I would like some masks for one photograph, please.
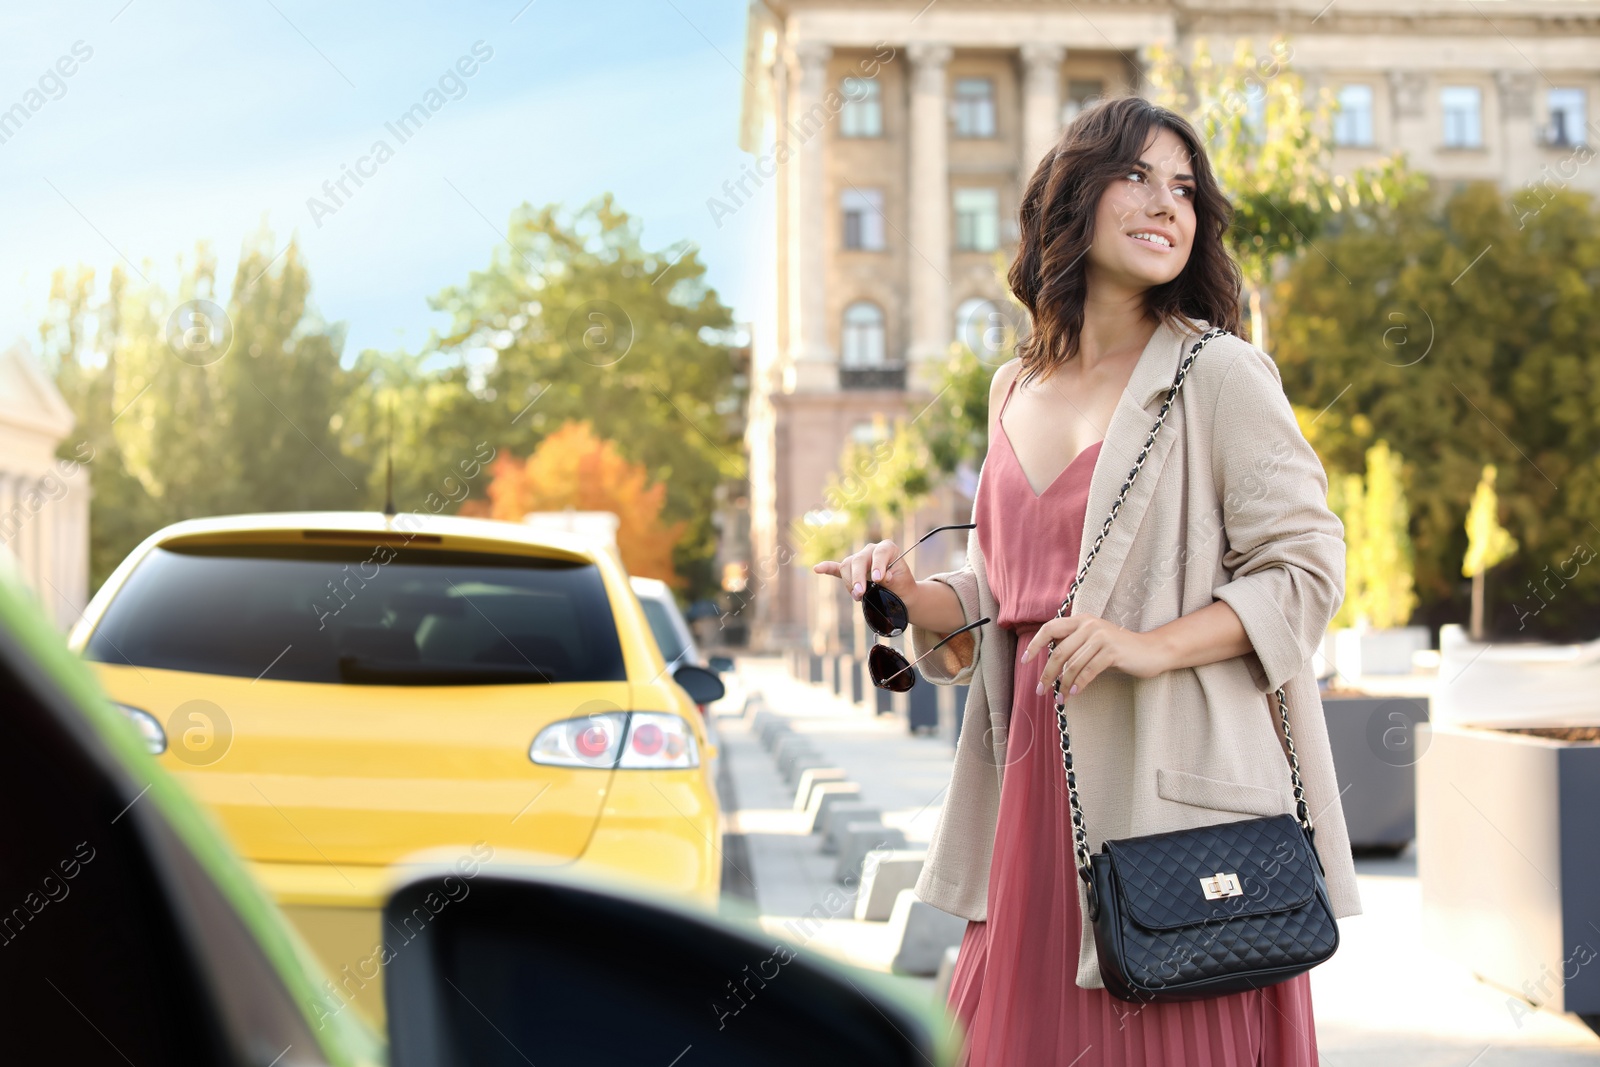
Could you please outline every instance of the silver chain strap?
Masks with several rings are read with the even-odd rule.
[[[1068,614],[1086,574],[1101,548],[1151,450],[1192,365],[1202,348],[1211,340],[1230,331],[1218,327],[1206,331],[1192,347],[1180,365],[1154,423],[1099,532],[1080,566],[1056,617],[1063,618]],[[1076,863],[1080,878],[1092,888],[1092,874],[1084,820],[1074,773],[1065,705],[1058,676],[1053,685],[1063,767],[1068,788]],[[1285,690],[1280,685],[1275,694],[1290,767],[1298,821],[1309,832],[1312,828],[1290,727]],[[1056,643],[1052,640],[1047,647],[1053,652]]]

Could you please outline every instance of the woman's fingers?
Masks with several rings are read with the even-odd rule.
[[[837,577],[845,582],[853,598],[860,600],[868,581],[883,581],[890,564],[901,553],[893,541],[884,541],[866,545],[860,550],[839,561],[823,561],[814,565],[813,570],[817,574]],[[898,564],[900,574],[905,571],[903,564]]]
[[[1067,687],[1068,695],[1076,695],[1080,693],[1103,672],[1113,666],[1115,657],[1110,647],[1106,646],[1099,649],[1080,666],[1071,669],[1075,672],[1070,678],[1064,676],[1063,683]]]
[[[1057,641],[1073,631],[1082,622],[1081,618],[1065,617],[1046,621],[1039,629],[1029,643],[1021,659],[1021,663],[1027,663],[1036,658],[1051,641]]]
[[[1080,625],[1059,640],[1045,661],[1036,692],[1041,694],[1050,688],[1065,666],[1084,644],[1088,637],[1090,630]]]
[[[870,579],[875,582],[881,581],[885,578],[891,563],[899,553],[895,543],[888,541],[878,543],[872,547]]]

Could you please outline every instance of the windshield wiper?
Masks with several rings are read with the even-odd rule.
[[[555,683],[556,673],[553,669],[532,664],[509,665],[499,664],[432,665],[428,664],[373,660],[348,655],[339,657],[339,670],[343,682],[354,684],[381,684],[422,686]]]

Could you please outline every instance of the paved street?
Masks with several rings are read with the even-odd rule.
[[[1559,1067],[1600,1064],[1600,1038],[1574,1019],[1536,1012],[1518,1016],[1505,993],[1483,983],[1421,943],[1420,896],[1413,849],[1395,859],[1357,861],[1365,914],[1341,920],[1342,945],[1335,958],[1312,973],[1322,1063],[1328,1067]],[[729,913],[756,915],[766,929],[858,965],[886,971],[895,951],[885,923],[854,921],[854,896],[834,882],[835,858],[823,855],[793,807],[794,794],[744,718],[725,717],[720,724],[726,790],[734,793],[726,851],[730,869],[727,886],[748,879],[748,901],[724,896]],[[744,658],[738,664],[744,684],[861,786],[862,798],[883,809],[885,826],[901,828],[912,845],[926,842],[933,829],[949,773],[951,750],[943,738],[908,736],[901,721],[891,716],[874,718],[818,686],[794,681],[778,658]],[[794,920],[821,905],[828,918],[800,930]],[[932,979],[905,979],[917,983],[933,996]]]

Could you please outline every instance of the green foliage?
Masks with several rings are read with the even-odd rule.
[[[1498,498],[1493,486],[1497,476],[1497,468],[1492,464],[1486,464],[1472,498],[1466,520],[1468,548],[1462,564],[1462,575],[1471,578],[1478,577],[1512,556],[1517,550],[1517,540],[1498,522]]]
[[[1213,171],[1236,212],[1225,239],[1252,293],[1258,293],[1270,280],[1276,259],[1297,256],[1319,239],[1343,211],[1385,205],[1418,188],[1423,179],[1407,170],[1398,154],[1348,176],[1331,174],[1331,124],[1338,105],[1326,88],[1308,102],[1303,80],[1292,70],[1293,47],[1281,37],[1260,53],[1248,39],[1238,40],[1230,63],[1217,62],[1204,38],[1198,41],[1190,63],[1163,46],[1153,49],[1149,98],[1190,118],[1205,143]],[[1263,344],[1264,322],[1255,322],[1256,340]]]
[[[153,284],[133,286],[119,270],[113,272],[103,304],[91,309],[92,273],[58,274],[40,338],[78,420],[78,431],[95,450],[91,469],[95,496],[91,514],[91,584],[97,586],[141,537],[170,522],[203,515],[309,509],[356,509],[376,506],[365,491],[366,465],[341,449],[338,411],[357,383],[357,375],[341,368],[342,329],[322,323],[309,303],[310,280],[294,242],[275,256],[271,234],[263,232],[244,249],[229,293],[217,293],[214,259],[202,244],[174,295]],[[183,303],[200,298],[223,306],[232,341],[222,353],[182,351],[167,338],[174,312],[185,322]]]
[[[1485,464],[1496,464],[1506,524],[1517,531],[1522,550],[1498,586],[1514,592],[1593,535],[1600,503],[1600,311],[1600,211],[1592,198],[1572,191],[1504,194],[1486,183],[1463,186],[1440,207],[1424,196],[1410,196],[1382,219],[1359,218],[1318,245],[1322,255],[1299,258],[1274,295],[1285,312],[1276,356],[1290,397],[1320,410],[1316,442],[1325,464],[1336,470],[1357,470],[1369,445],[1382,438],[1407,458],[1405,491],[1413,512],[1417,588],[1423,614],[1435,623],[1465,618],[1467,592],[1458,574],[1467,546],[1463,520]],[[1599,597],[1588,583],[1575,583],[1538,615],[1539,637],[1592,636]]]
[[[439,294],[431,303],[451,316],[452,326],[421,358],[364,355],[358,366],[374,373],[347,410],[351,426],[367,440],[380,439],[388,401],[395,400],[397,497],[436,491],[434,483],[482,440],[519,456],[531,455],[545,435],[570,420],[588,421],[599,436],[615,441],[627,460],[644,465],[651,481],[669,486],[663,521],[689,524],[673,559],[677,573],[689,579],[691,598],[716,588],[714,502],[718,486],[745,473],[735,419],[743,407],[743,382],[736,381],[728,341],[733,324],[730,310],[704,281],[705,267],[694,248],[646,252],[640,242],[638,221],[617,208],[608,193],[569,217],[552,205],[537,210],[525,205],[512,214],[508,245],[497,248],[487,267]]]
[[[1403,459],[1381,440],[1366,451],[1366,475],[1340,474],[1330,480],[1330,506],[1343,521],[1347,548],[1345,598],[1333,625],[1383,629],[1407,625],[1417,604],[1412,577],[1414,550],[1409,533],[1409,513],[1403,489]]]
[[[863,541],[899,537],[905,519],[925,501],[932,487],[930,477],[931,457],[924,439],[906,419],[896,420],[891,431],[881,417],[873,421],[877,439],[871,442],[850,442],[844,449],[839,470],[830,476],[823,496],[825,506],[794,521],[790,534],[807,566],[826,560],[837,560],[855,550]]]
[[[978,358],[964,344],[953,348],[942,369],[935,399],[915,424],[915,431],[926,446],[931,472],[948,475],[964,464],[974,469],[981,467],[988,445],[988,408],[990,387],[995,371],[1012,357],[1014,349],[1008,346],[998,358]]]

